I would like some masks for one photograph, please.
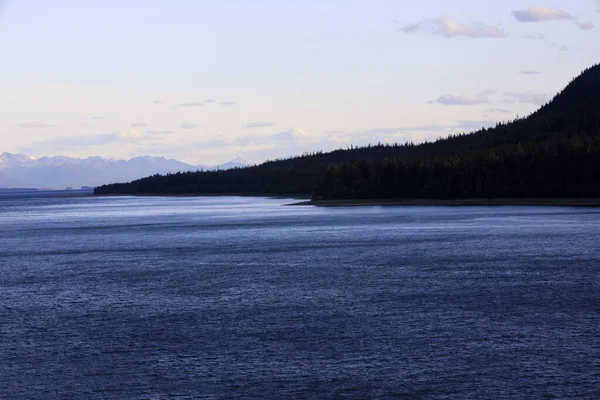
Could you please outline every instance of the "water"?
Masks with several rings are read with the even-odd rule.
[[[0,200],[0,398],[5,399],[321,398],[480,399],[600,398],[600,209],[584,208],[494,207],[334,208],[286,207],[287,199],[231,198],[103,198]]]

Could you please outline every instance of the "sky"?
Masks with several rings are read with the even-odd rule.
[[[23,153],[38,157],[60,155],[87,157],[130,158],[144,155],[168,157],[194,164],[218,164],[239,156],[253,163],[310,152],[373,143],[423,142],[528,115],[550,99],[585,68],[600,62],[600,0],[540,0],[536,3],[520,0],[285,0],[0,0],[0,152]]]

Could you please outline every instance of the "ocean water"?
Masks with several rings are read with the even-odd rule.
[[[416,399],[600,399],[600,209],[535,207],[402,207],[326,208],[283,206],[293,200],[225,197],[189,198],[118,198],[0,199],[0,399],[229,399],[233,398]]]

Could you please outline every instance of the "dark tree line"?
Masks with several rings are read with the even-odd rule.
[[[431,198],[573,196],[599,196],[598,189],[600,162],[598,155],[600,132],[600,64],[587,70],[572,82],[548,104],[527,118],[507,122],[469,134],[460,134],[417,145],[412,143],[387,145],[382,144],[351,148],[326,153],[320,152],[266,162],[261,165],[224,171],[204,171],[152,176],[129,183],[106,185],[95,189],[96,194],[312,194],[314,198],[334,199],[365,198]]]
[[[568,139],[561,139],[540,143],[533,143],[489,150],[482,150],[463,155],[430,158],[422,160],[408,160],[397,158],[374,161],[349,162],[330,166],[320,180],[313,193],[313,199],[346,199],[421,198],[444,199],[487,198],[562,197],[600,197],[600,137],[575,137]]]

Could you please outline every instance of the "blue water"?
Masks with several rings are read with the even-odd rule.
[[[600,208],[493,207],[323,208],[284,206],[289,200],[250,198],[149,198],[0,199],[0,399],[324,398],[487,399],[600,398]]]

